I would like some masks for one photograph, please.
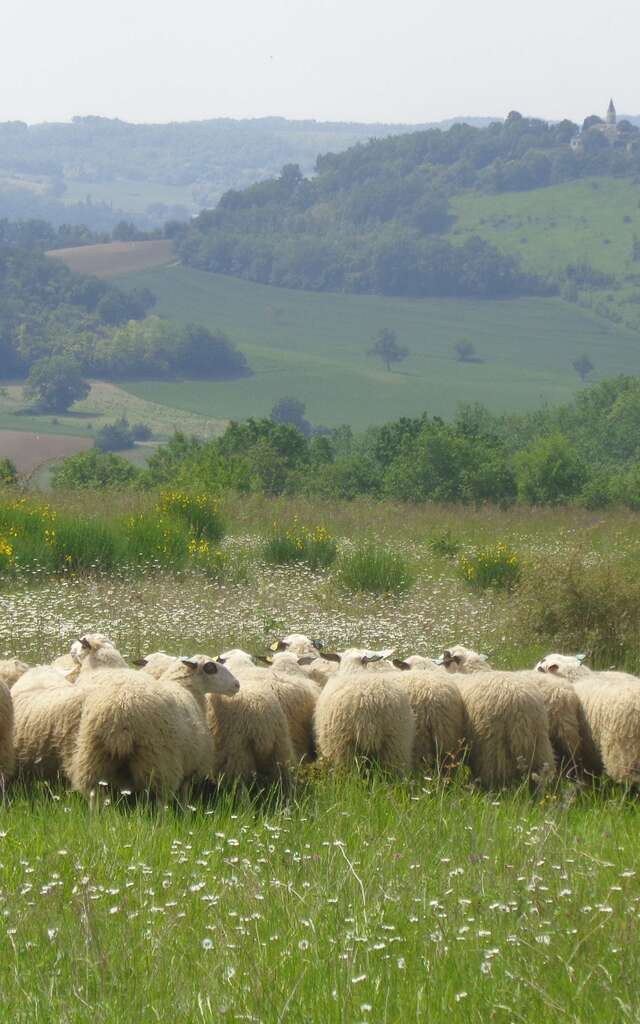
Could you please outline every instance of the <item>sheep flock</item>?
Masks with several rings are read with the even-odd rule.
[[[260,657],[235,648],[218,654],[173,655],[156,650],[130,665],[111,640],[100,633],[87,633],[50,664],[31,666],[15,658],[0,660],[0,783],[3,799],[14,781],[60,781],[85,796],[93,808],[111,794],[146,794],[157,800],[186,800],[192,786],[282,786],[286,791],[299,767],[317,760],[335,771],[376,764],[386,771],[409,777],[413,772],[451,773],[466,764],[476,785],[492,790],[524,782],[537,791],[562,776],[582,786],[598,775],[635,790],[640,784],[640,678],[625,673],[589,670],[582,655],[547,654],[531,671],[506,671],[492,667],[484,656],[463,646],[451,646],[433,660],[417,653],[400,660],[391,649],[330,651],[301,633],[280,638]]]

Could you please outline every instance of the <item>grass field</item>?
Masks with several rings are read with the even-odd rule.
[[[52,250],[45,254],[51,257],[61,259],[71,270],[104,278],[110,278],[118,274],[137,271],[164,265],[172,261],[172,244],[170,240],[161,240],[149,241],[133,241],[129,242],[115,241],[109,243]]]
[[[571,399],[581,387],[570,361],[586,350],[596,367],[595,378],[640,371],[639,335],[558,299],[525,299],[497,302],[462,300],[410,300],[285,290],[175,266],[117,278],[120,287],[149,286],[158,297],[158,313],[183,322],[198,322],[225,330],[247,356],[256,375],[236,382],[133,382],[123,386],[137,396],[193,412],[230,418],[267,414],[278,399],[291,394],[306,402],[308,417],[315,423],[331,425],[347,422],[358,428],[402,416],[428,412],[450,417],[460,402],[478,401],[500,410],[519,410]],[[366,353],[380,327],[391,327],[410,350],[409,358],[391,373]],[[464,365],[454,361],[453,345],[464,337],[472,341],[484,362]]]
[[[206,800],[195,794],[184,809],[110,806],[93,818],[80,798],[57,787],[14,788],[0,812],[0,906],[3,918],[0,982],[4,1017],[20,1024],[119,1024],[123,1021],[252,1021],[273,1024],[432,1021],[568,1024],[636,1024],[640,1013],[636,941],[640,912],[637,859],[639,828],[637,802],[621,789],[603,784],[581,790],[566,782],[536,800],[524,789],[495,793],[476,792],[464,770],[450,779],[422,773],[400,782],[375,773],[367,779],[314,767],[301,772],[291,796],[282,802],[221,795]],[[242,582],[204,580],[193,573],[129,573],[38,581],[37,574],[1,586],[0,652],[47,660],[92,625],[105,630],[128,656],[159,647],[171,651],[216,650],[237,645],[260,651],[275,636],[302,627],[331,646],[391,642],[403,653],[418,649],[432,654],[457,638],[489,652],[498,665],[529,665],[544,649],[516,645],[509,639],[513,599],[470,591],[453,572],[450,560],[432,553],[424,541],[435,527],[448,526],[467,544],[503,539],[546,566],[575,550],[591,559],[638,556],[640,520],[631,514],[572,511],[455,511],[427,506],[323,505],[253,497],[226,504],[230,535],[223,545],[250,555],[250,576]],[[296,514],[305,522],[330,521],[342,544],[375,537],[414,560],[419,575],[414,591],[381,599],[340,593],[325,573],[261,564],[256,539],[272,522]],[[103,496],[56,496],[53,505],[82,515],[104,508]],[[153,498],[126,494],[113,497],[112,514],[143,509]]]

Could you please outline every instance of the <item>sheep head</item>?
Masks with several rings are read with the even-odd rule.
[[[204,694],[219,694],[229,696],[236,695],[240,688],[240,683],[226,666],[206,655],[194,655],[190,657],[179,659],[181,665],[186,667],[188,674],[188,679],[191,684],[196,683]]]
[[[444,650],[441,656],[436,660],[436,664],[442,665],[450,672],[456,672],[467,673],[485,670],[489,668],[487,655],[480,654],[461,645],[457,645]]]

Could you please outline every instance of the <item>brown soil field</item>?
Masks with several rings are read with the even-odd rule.
[[[39,466],[49,461],[69,456],[93,447],[93,440],[89,438],[34,433],[19,431],[0,430],[0,458],[7,457],[14,462],[19,472],[23,474],[31,472]]]
[[[173,258],[173,249],[171,240],[155,240],[151,241],[115,242],[103,244],[74,247],[48,251],[45,255],[61,259],[71,270],[103,278],[107,278],[131,272],[149,269],[170,263]]]

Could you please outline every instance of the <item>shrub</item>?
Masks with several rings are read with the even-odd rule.
[[[301,526],[295,518],[293,525],[287,528],[274,523],[273,533],[264,541],[262,548],[262,557],[270,564],[288,564],[296,562],[304,562],[314,569],[325,568],[333,564],[337,556],[337,542],[322,525],[311,529]]]
[[[203,572],[206,576],[217,581],[227,583],[235,583],[246,582],[249,576],[248,567],[248,558],[245,552],[234,550],[224,550],[219,547],[211,548],[208,542],[204,539],[197,540],[193,537],[189,543],[188,551],[193,565]]]
[[[404,557],[398,554],[370,543],[342,555],[338,568],[338,577],[345,586],[352,590],[381,594],[410,589],[415,581],[415,572]]]
[[[139,482],[141,471],[121,457],[109,452],[103,452],[94,448],[62,460],[52,468],[52,488],[57,489],[102,489],[108,487],[125,487]]]
[[[160,516],[141,513],[128,519],[126,525],[126,561],[139,564],[149,563],[163,567],[182,568],[188,561],[190,537],[186,524]]]
[[[8,575],[13,571],[15,564],[13,544],[6,538],[0,536],[0,577]]]
[[[460,542],[454,537],[450,529],[446,527],[433,529],[429,535],[426,542],[429,549],[435,554],[451,558],[457,555],[461,546]]]
[[[95,437],[95,444],[97,448],[104,452],[116,451],[129,449],[134,446],[134,436],[127,419],[123,417],[110,424],[106,424],[97,431]]]
[[[225,526],[218,501],[207,495],[195,495],[178,491],[162,493],[157,509],[160,515],[182,520],[189,528],[194,537],[199,540],[203,538],[210,542],[216,543],[221,540],[225,533]]]
[[[580,493],[587,477],[586,469],[576,451],[566,437],[558,432],[535,440],[515,457],[518,496],[521,501],[534,505],[558,504],[568,501]]]
[[[579,552],[574,552],[561,561],[554,560],[553,572],[549,572],[549,563],[544,563],[530,568],[519,589],[516,610],[515,634],[519,637],[537,640],[547,648],[571,651],[586,650],[595,667],[608,668],[612,665],[634,671],[640,670],[640,568],[637,555],[627,555],[624,560],[594,559],[592,551],[585,557]]]
[[[458,571],[462,578],[472,586],[481,589],[493,588],[498,589],[511,589],[520,579],[522,572],[522,565],[518,555],[504,543],[499,543],[478,549],[473,555],[462,554],[458,561]]]
[[[18,475],[15,463],[10,459],[5,457],[0,459],[0,484],[5,485],[12,485],[16,483]]]

